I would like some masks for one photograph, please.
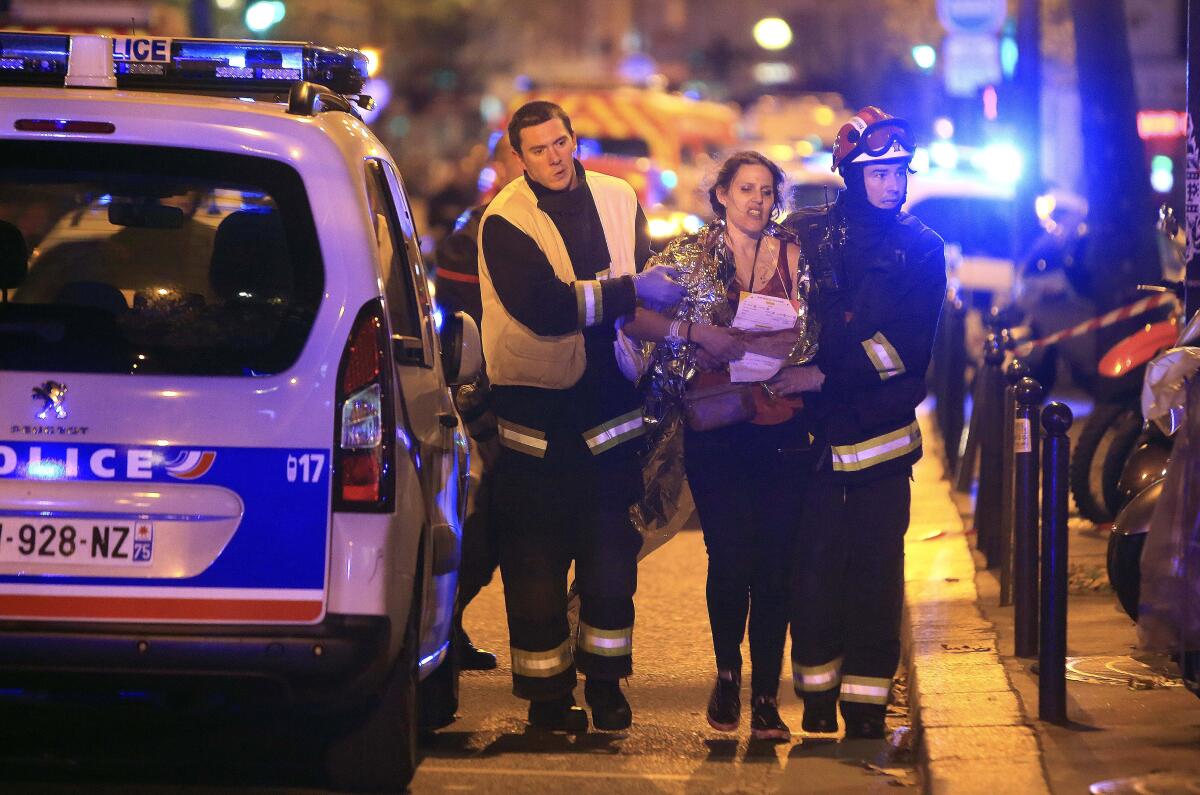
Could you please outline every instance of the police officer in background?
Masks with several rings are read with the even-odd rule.
[[[572,157],[577,143],[567,114],[555,104],[536,100],[516,110],[507,128],[508,139],[526,173],[503,189],[486,208],[481,225],[479,274],[483,307],[482,337],[501,446],[489,510],[499,546],[510,638],[514,694],[529,701],[529,723],[545,729],[584,733],[589,717],[574,701],[577,668],[587,676],[584,694],[597,729],[618,730],[630,726],[633,714],[617,680],[631,675],[636,556],[642,540],[629,519],[629,508],[642,493],[642,480],[637,454],[644,431],[640,394],[621,373],[614,350],[618,319],[633,318],[638,305],[663,306],[678,302],[683,292],[669,267],[637,272],[650,254],[647,224],[632,188],[621,180],[586,170]],[[573,558],[580,597],[578,633],[573,654],[567,615],[566,574]]]
[[[832,206],[802,209],[784,223],[800,236],[819,286],[820,344],[816,367],[787,368],[775,380],[783,395],[814,391],[805,400],[826,451],[805,495],[796,560],[791,631],[795,691],[805,700],[803,727],[806,732],[835,732],[838,701],[849,738],[883,738],[885,711],[900,653],[900,627],[904,582],[904,535],[909,524],[911,472],[923,449],[915,411],[926,395],[925,377],[946,284],[943,240],[916,218],[902,211],[915,144],[909,124],[869,105],[842,127],[835,141],[834,164],[847,186]]]

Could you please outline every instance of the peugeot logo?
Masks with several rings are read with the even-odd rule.
[[[64,403],[67,390],[66,385],[53,381],[48,381],[39,386],[34,388],[32,392],[32,400],[41,401],[42,409],[36,413],[36,417],[41,420],[49,419],[51,414],[58,420],[67,419],[67,413]]]

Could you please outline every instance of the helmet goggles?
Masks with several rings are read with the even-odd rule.
[[[905,151],[901,156],[911,156],[915,149],[915,137],[909,124],[901,118],[887,118],[869,125],[863,131],[851,130],[847,139],[856,145],[857,150],[871,158],[878,158],[888,152],[897,144]]]

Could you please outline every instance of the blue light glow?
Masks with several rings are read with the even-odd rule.
[[[925,71],[929,71],[934,67],[937,57],[937,52],[932,46],[925,44],[913,46],[911,53],[914,61],[919,68]]]
[[[661,171],[660,180],[663,186],[669,190],[674,190],[678,184],[678,176],[675,171],[668,169]]]
[[[990,144],[972,156],[971,162],[974,167],[985,172],[991,180],[1006,184],[1014,184],[1020,179],[1024,163],[1023,154],[1011,143],[1000,142]]]
[[[1173,189],[1175,181],[1174,175],[1171,171],[1163,170],[1153,170],[1150,175],[1150,181],[1154,190],[1159,193],[1169,193]]]
[[[929,153],[930,159],[934,166],[945,169],[953,169],[957,168],[959,160],[959,151],[957,146],[951,142],[942,140],[933,142],[929,148]]]
[[[1018,60],[1019,53],[1018,46],[1015,39],[1006,35],[1001,41],[1000,48],[1000,59],[1003,76],[1006,78],[1010,78],[1015,74],[1015,70]]]
[[[247,28],[256,33],[262,33],[285,18],[286,8],[284,3],[279,0],[257,0],[246,8],[244,19]]]

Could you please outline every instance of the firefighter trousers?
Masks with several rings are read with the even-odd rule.
[[[544,700],[570,693],[575,686],[577,669],[589,677],[615,680],[632,674],[632,637],[637,558],[642,539],[630,520],[629,510],[642,480],[635,458],[630,456],[618,467],[602,467],[585,460],[574,466],[562,461],[552,469],[533,470],[520,465],[510,466],[520,454],[505,451],[498,464],[491,502],[509,628],[514,694],[523,699]],[[573,559],[580,606],[577,636],[572,644],[567,612],[567,573]]]
[[[807,486],[798,538],[792,600],[792,654],[794,687],[808,707],[829,708],[837,701],[847,722],[883,718],[900,655],[900,629],[904,590],[904,538],[910,514],[910,475],[898,472],[862,484],[844,485],[818,475]]]

